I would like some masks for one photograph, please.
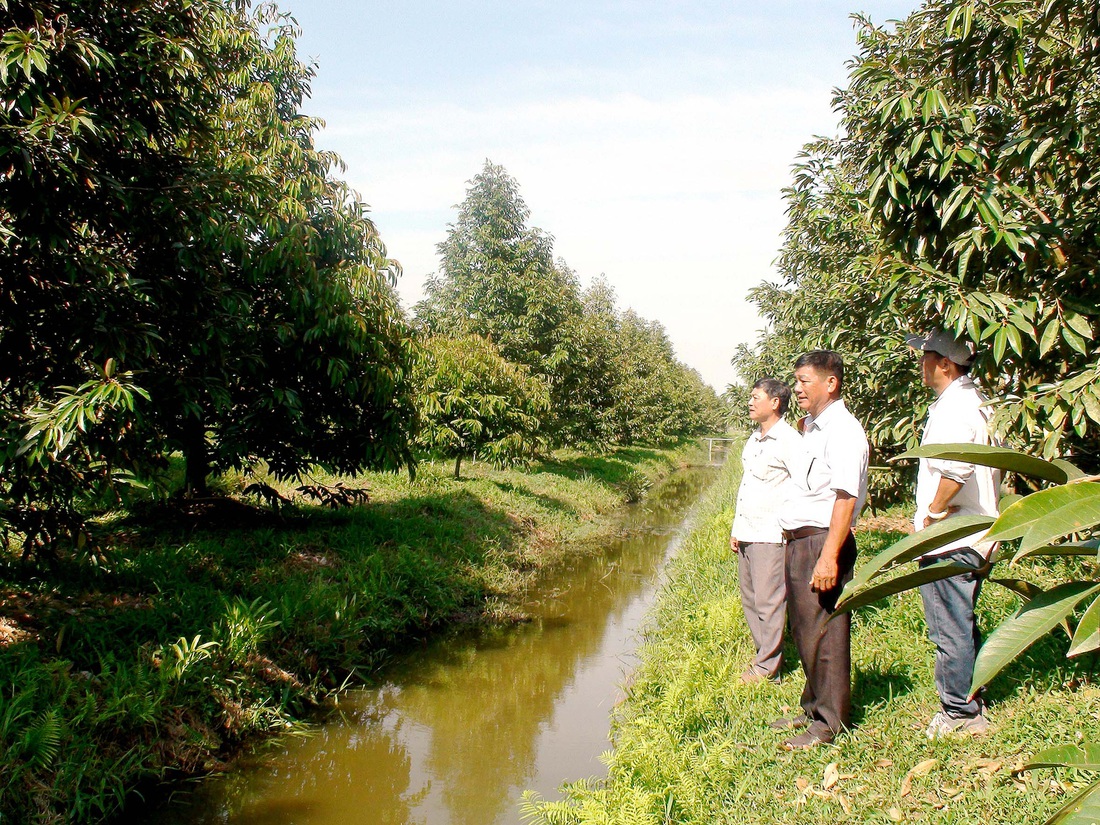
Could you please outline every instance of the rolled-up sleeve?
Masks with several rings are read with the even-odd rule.
[[[957,443],[970,444],[979,443],[978,433],[973,425],[962,415],[942,416],[944,420],[937,422],[933,432],[927,432],[922,443],[929,444],[948,444]],[[943,477],[963,484],[975,473],[975,464],[951,460],[929,458],[928,463],[929,469]]]

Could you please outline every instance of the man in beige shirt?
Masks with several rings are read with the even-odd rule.
[[[779,522],[779,514],[790,492],[791,480],[790,462],[799,449],[800,436],[783,418],[790,402],[791,391],[787,384],[772,378],[763,378],[754,383],[748,406],[750,419],[759,427],[748,439],[742,453],[742,478],[738,493],[729,546],[739,555],[739,580],[742,606],[755,648],[755,656],[741,676],[742,682],[751,683],[768,679],[777,680],[782,662],[782,648],[786,615],[786,592],[783,537]]]

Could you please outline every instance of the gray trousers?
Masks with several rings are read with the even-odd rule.
[[[810,536],[788,540],[786,554],[787,597],[791,631],[807,680],[801,699],[802,710],[811,721],[811,728],[817,730],[826,728],[834,734],[849,726],[851,699],[851,619],[849,613],[838,614],[829,622],[843,586],[852,578],[856,556],[856,542],[850,531],[838,557],[838,584],[826,593],[813,592],[810,585],[814,568],[824,544],[827,533],[823,530]]]
[[[786,610],[785,552],[783,543],[750,542],[742,544],[739,562],[739,580],[742,606],[756,651],[751,668],[769,677],[776,676],[782,664],[782,650]]]
[[[970,698],[970,690],[977,653],[982,641],[975,615],[975,608],[983,578],[977,573],[965,573],[922,585],[920,589],[930,638],[936,648],[935,661],[935,682],[943,710],[950,716],[955,718],[976,716],[982,712],[982,702],[976,697]],[[960,548],[920,562],[921,567],[940,561],[951,560],[979,568],[986,563],[982,556],[970,548]]]

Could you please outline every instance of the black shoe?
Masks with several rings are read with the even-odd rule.
[[[768,723],[769,728],[781,730],[793,730],[803,728],[809,726],[812,720],[803,713],[793,717],[781,717]]]

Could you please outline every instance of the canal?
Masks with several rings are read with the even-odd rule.
[[[307,733],[268,742],[241,758],[230,772],[207,779],[141,820],[169,825],[345,825],[358,822],[391,825],[518,825],[522,822],[519,799],[527,788],[553,800],[561,783],[606,774],[598,756],[609,748],[610,714],[633,667],[639,633],[659,585],[660,573],[690,521],[690,507],[716,475],[712,468],[698,467],[680,471],[623,514],[622,534],[600,554],[577,561],[545,576],[524,609],[533,619],[523,625],[438,640],[411,652],[387,671],[378,687],[353,690],[341,697],[337,711]]]

